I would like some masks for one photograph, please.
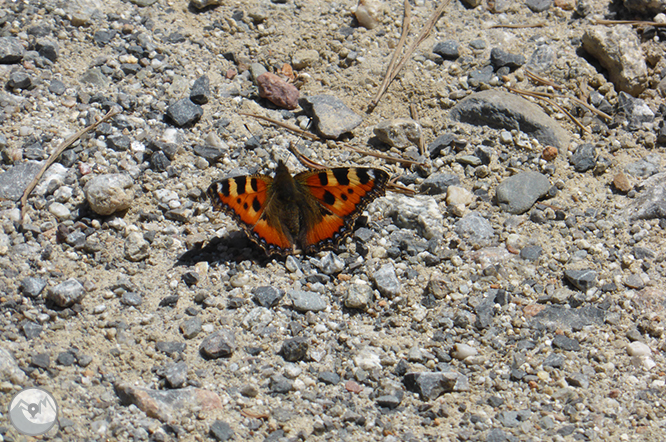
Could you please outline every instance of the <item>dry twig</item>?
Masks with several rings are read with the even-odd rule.
[[[119,113],[121,111],[114,107],[102,118],[89,126],[82,129],[63,142],[52,154],[38,173],[25,190],[20,200],[21,209],[20,216],[20,224],[22,224],[24,219],[28,197],[34,189],[46,171],[65,150],[85,134],[91,130],[95,129],[100,124],[106,121]]]
[[[540,23],[532,24],[499,24],[491,26],[490,28],[509,28],[513,29],[526,28],[530,28],[545,27],[547,23],[541,22]]]
[[[582,130],[589,133],[591,132],[589,128],[585,126],[577,119],[567,110],[553,100],[553,99],[558,97],[552,94],[543,92],[529,91],[517,89],[509,86],[505,87],[510,91],[524,96],[528,96],[542,100],[551,105],[555,107],[565,114]]]
[[[314,134],[310,132],[304,130],[296,126],[273,119],[269,117],[239,111],[238,114],[266,121],[276,125],[282,127],[299,135],[314,141],[321,141],[321,138]]]
[[[532,80],[554,88],[560,90],[564,88],[563,86],[556,83],[551,80],[541,77],[531,71],[527,69],[525,69],[525,74]]]
[[[600,19],[594,21],[594,24],[603,25],[617,25],[628,24],[634,26],[645,26],[662,27],[666,27],[666,23],[660,23],[652,21],[630,20],[606,20]]]

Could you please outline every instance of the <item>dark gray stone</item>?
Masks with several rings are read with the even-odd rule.
[[[317,379],[325,384],[331,385],[334,385],[339,383],[341,379],[339,375],[337,373],[329,371],[322,371],[324,372],[320,372]]]
[[[336,139],[346,133],[350,132],[363,122],[363,118],[346,106],[341,100],[336,97],[328,95],[316,95],[318,96],[304,97],[299,100],[299,103],[313,119],[318,131],[326,138]]]
[[[558,334],[553,338],[552,343],[553,348],[557,348],[562,350],[571,351],[580,351],[581,347],[577,340],[568,337],[564,335]]]
[[[32,162],[23,162],[9,168],[9,169],[4,172],[0,173],[0,198],[16,201],[20,199],[26,187],[34,178],[42,167],[42,163]]]
[[[548,327],[570,328],[574,330],[579,330],[586,326],[603,324],[606,317],[605,311],[596,307],[588,306],[577,308],[568,308],[550,305],[532,318],[532,325],[537,328]]]
[[[204,145],[196,145],[194,148],[194,153],[210,162],[216,162],[223,157],[228,154],[228,151],[219,147]]]
[[[142,297],[139,293],[135,292],[126,292],[122,294],[121,299],[121,303],[127,306],[138,306],[142,304]]]
[[[593,270],[589,269],[583,270],[565,270],[564,275],[567,280],[577,288],[582,291],[586,291],[596,285],[597,272]]]
[[[643,182],[642,185],[643,189],[629,206],[626,211],[629,220],[646,219],[662,219],[666,218],[666,171],[653,176]]]
[[[649,177],[658,173],[661,168],[661,156],[656,154],[650,154],[645,157],[637,161],[631,163],[624,167],[625,172],[630,175],[636,177]]]
[[[230,357],[236,348],[235,336],[231,331],[225,330],[220,330],[215,332],[204,339],[200,347],[200,351],[203,356],[208,359],[216,359],[222,357]]]
[[[450,392],[454,391],[455,386],[458,381],[458,373],[452,372],[409,372],[403,378],[403,382],[408,390],[418,393],[425,400],[434,400],[442,394],[446,392]]]
[[[187,381],[187,377],[188,367],[185,362],[180,362],[170,365],[165,371],[165,378],[170,388],[180,388],[184,386]]]
[[[468,77],[468,82],[470,86],[477,87],[481,84],[489,84],[494,74],[493,68],[490,64],[481,68],[470,71]]]
[[[184,352],[186,348],[186,344],[182,342],[166,341],[158,341],[156,344],[156,349],[166,354],[171,357],[175,354]]]
[[[446,133],[436,138],[433,142],[428,145],[428,151],[432,159],[433,159],[440,155],[442,151],[445,151],[445,155],[450,150],[450,146],[456,139],[455,135],[450,133]]]
[[[286,361],[290,362],[294,362],[298,361],[303,360],[307,357],[308,345],[307,340],[302,337],[295,337],[297,338],[288,339],[284,341],[281,348],[279,352]]]
[[[8,82],[7,83],[7,87],[11,89],[25,89],[29,88],[32,84],[30,75],[24,71],[14,71],[10,73]]]
[[[494,48],[491,50],[490,59],[491,65],[497,70],[503,67],[508,67],[512,70],[517,68],[525,64],[526,60],[525,56],[521,54],[513,54],[498,48]]]
[[[203,114],[203,108],[200,106],[194,103],[188,98],[184,98],[179,100],[168,107],[166,112],[167,116],[173,123],[176,127],[187,127],[192,125],[198,121]]]
[[[285,293],[283,290],[276,288],[272,286],[261,286],[253,289],[253,298],[255,302],[259,305],[263,307],[270,308],[278,304],[278,303],[283,297]]]
[[[36,43],[35,48],[40,55],[54,63],[57,61],[59,53],[59,47],[57,43],[49,39],[39,38]]]
[[[654,121],[655,115],[644,100],[632,96],[624,91],[620,91],[618,95],[617,112],[619,114],[623,114],[628,120],[627,130],[634,131],[642,128],[645,123],[651,123]]]
[[[234,438],[235,433],[229,424],[225,422],[220,420],[216,420],[210,427],[210,435],[220,442],[224,442]]]
[[[39,324],[32,322],[26,322],[22,327],[23,332],[27,339],[30,340],[36,338],[40,335],[44,328]]]
[[[527,246],[520,250],[520,257],[525,260],[530,261],[537,261],[541,255],[543,251],[542,247],[535,245],[530,245],[532,246]]]
[[[69,307],[81,301],[85,295],[85,289],[77,280],[72,278],[48,290],[47,299],[55,303],[59,307],[64,308]]]
[[[503,430],[496,428],[494,428],[489,431],[486,437],[486,442],[506,442],[510,440],[508,435]]]
[[[19,39],[12,37],[0,37],[0,63],[5,64],[11,64],[20,62],[23,57],[25,53],[25,49],[21,43]]]
[[[574,153],[570,159],[570,163],[573,165],[574,169],[578,172],[584,172],[594,168],[597,161],[596,148],[593,144],[585,143],[586,144],[579,145]]]
[[[110,41],[114,38],[117,33],[117,30],[102,30],[95,32],[93,36],[93,40],[96,44],[100,46],[104,46],[108,45]]]
[[[102,71],[99,67],[93,67],[84,73],[80,78],[80,82],[94,85],[101,88],[107,86],[109,82],[108,78]]]
[[[581,388],[586,389],[589,387],[589,378],[581,373],[576,373],[571,375],[566,376],[566,380],[568,384],[572,386]]]
[[[269,385],[270,390],[272,393],[283,394],[289,393],[293,387],[293,382],[281,375],[278,375],[271,377]]]
[[[550,9],[553,3],[553,0],[527,0],[526,5],[531,11],[535,13],[539,13]]]
[[[552,145],[560,149],[567,146],[570,138],[568,133],[552,118],[543,112],[539,106],[520,97],[506,92],[491,90],[481,91],[465,98],[451,110],[450,117],[454,120],[481,126],[486,125],[493,128],[510,130],[517,129],[539,140],[542,145]]]
[[[76,361],[75,355],[71,352],[70,351],[67,351],[59,353],[56,360],[57,364],[64,366],[69,366],[73,365]]]
[[[189,319],[185,321],[181,324],[180,329],[186,339],[191,339],[197,336],[202,330],[202,322],[199,317],[195,316],[195,317]]]
[[[292,301],[293,308],[298,311],[303,312],[309,311],[318,312],[326,309],[327,304],[324,298],[319,294],[315,292],[299,290],[292,290],[288,292],[289,297]]]
[[[22,293],[32,298],[37,297],[42,291],[46,287],[47,283],[45,280],[35,277],[27,277],[22,280],[20,285]]]
[[[440,56],[444,59],[451,60],[457,59],[460,55],[459,51],[460,49],[460,43],[455,40],[445,40],[436,44],[432,52]]]
[[[107,146],[117,151],[126,151],[130,149],[131,145],[131,141],[129,137],[125,135],[119,134],[114,135],[110,135],[107,139]]]
[[[505,401],[502,397],[498,396],[492,396],[488,398],[488,404],[493,407],[496,408],[502,406],[505,402]]]
[[[162,172],[166,171],[169,166],[171,165],[171,161],[169,159],[163,151],[157,151],[152,154],[150,158],[150,165],[151,169],[157,172]]]
[[[190,93],[190,100],[194,103],[201,105],[208,103],[210,92],[210,83],[209,78],[205,75],[204,75],[195,80]]]
[[[506,179],[499,184],[496,189],[496,201],[502,210],[514,214],[521,214],[529,210],[538,199],[546,195],[551,186],[549,179],[544,175],[537,172],[529,171],[520,173]]]
[[[399,406],[404,396],[403,394],[399,394],[397,393],[387,395],[383,395],[376,398],[375,402],[378,406],[393,409]]]
[[[421,192],[430,195],[445,194],[449,186],[458,186],[460,183],[460,179],[457,175],[444,173],[438,173],[430,176],[422,183],[420,188]]]
[[[656,255],[654,251],[648,248],[636,246],[632,248],[632,253],[635,259],[654,259]]]
[[[39,368],[46,369],[50,367],[50,357],[49,353],[38,353],[40,354],[33,355],[31,359],[31,365],[32,365]]]
[[[565,357],[560,354],[554,353],[550,353],[544,360],[542,365],[560,369],[564,367]]]

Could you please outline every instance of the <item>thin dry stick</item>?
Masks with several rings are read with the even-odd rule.
[[[403,55],[397,66],[392,70],[388,79],[386,87],[378,92],[377,96],[373,99],[369,107],[369,110],[373,109],[378,103],[390,84],[411,57],[411,56],[418,46],[427,38],[435,24],[444,11],[444,8],[449,4],[451,0],[444,0],[437,9],[426,24],[418,38],[411,44]]]
[[[395,177],[391,179],[387,185],[387,190],[389,190],[393,192],[405,194],[411,196],[415,195],[416,191],[413,190],[402,185],[397,183],[397,179],[400,177]]]
[[[628,24],[634,26],[645,26],[662,27],[666,27],[666,23],[660,23],[652,21],[628,20],[606,20],[600,19],[595,21],[594,20],[594,24],[605,25],[615,25]]]
[[[545,85],[550,86],[554,88],[559,90],[564,88],[563,86],[556,83],[551,80],[541,77],[527,69],[525,69],[525,72],[528,77],[533,80],[541,83]]]
[[[251,117],[269,122],[284,128],[309,139],[315,141],[321,141],[321,139],[316,135],[302,129],[296,126],[273,119],[269,117],[239,111],[238,114]]]
[[[491,26],[490,28],[511,28],[515,29],[524,28],[533,28],[542,27],[546,26],[546,23],[542,22],[534,24],[499,24]]]
[[[327,169],[328,167],[319,163],[318,163],[306,156],[298,150],[297,146],[292,142],[290,144],[290,150],[294,156],[298,157],[297,158],[302,164],[311,169]]]
[[[411,118],[416,121],[419,122],[420,118],[419,117],[418,111],[414,103],[410,103],[410,110]],[[425,151],[425,140],[422,133],[421,132],[418,142],[419,142],[419,146],[420,152],[422,156],[425,156],[426,152]]]
[[[20,224],[23,224],[28,197],[34,189],[46,171],[55,161],[60,155],[66,149],[85,134],[91,130],[95,129],[100,124],[106,121],[120,112],[117,108],[112,108],[105,116],[93,124],[82,129],[63,142],[49,158],[39,172],[25,190],[20,200],[21,209],[20,216]]]
[[[404,0],[404,9],[401,36],[388,65],[381,85],[371,103],[368,110],[372,110],[376,105],[387,88],[389,84],[394,67],[399,55],[402,51],[409,31],[411,19],[411,6],[408,0]]]
[[[582,130],[591,134],[591,130],[585,126],[568,111],[560,105],[551,99],[556,97],[552,94],[542,92],[528,91],[518,89],[506,86],[510,91],[525,96],[530,96],[542,100],[551,105],[555,107],[565,114]]]
[[[567,98],[579,104],[601,117],[610,120],[613,118],[611,116],[597,109],[585,102],[575,97],[558,96],[550,93],[534,91],[529,91],[517,89],[518,88],[506,87],[510,90],[516,93],[523,95],[531,96],[537,98],[548,99]]]

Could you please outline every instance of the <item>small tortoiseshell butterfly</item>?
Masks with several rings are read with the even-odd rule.
[[[345,236],[351,233],[357,217],[372,200],[384,195],[389,178],[389,174],[381,169],[349,167],[308,171],[292,176],[285,164],[279,161],[274,177],[261,174],[228,178],[211,184],[207,192],[215,209],[223,211],[236,219],[251,239],[264,249],[267,254],[286,255],[299,252],[308,253],[335,248]]]

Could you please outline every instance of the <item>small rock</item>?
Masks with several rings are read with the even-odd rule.
[[[280,300],[281,300],[285,293],[283,290],[276,288],[272,286],[261,286],[253,289],[253,298],[256,303],[261,306],[266,308],[270,308],[276,306]]]
[[[651,356],[652,351],[648,345],[642,342],[638,341],[634,341],[626,346],[626,350],[628,355],[634,357]]]
[[[568,336],[558,334],[553,338],[552,343],[553,347],[568,351],[580,351],[581,347],[577,340],[567,337]]]
[[[354,112],[349,108],[339,99],[333,96],[327,95],[319,95],[317,96],[305,97],[299,100],[300,105],[305,109],[308,115],[312,116],[319,132],[324,138],[337,139],[342,135],[351,131],[363,122],[363,118]]]
[[[520,257],[525,260],[530,261],[537,261],[541,255],[543,251],[542,247],[535,245],[531,246],[527,246],[521,249],[520,253]]]
[[[586,389],[589,387],[589,380],[586,376],[581,373],[577,373],[570,375],[565,378],[568,384],[572,386],[581,388]]]
[[[133,180],[128,174],[107,174],[94,177],[85,184],[84,191],[87,200],[92,210],[99,215],[107,216],[119,211],[127,210],[134,200]]]
[[[620,192],[625,193],[629,192],[633,187],[630,182],[628,177],[622,172],[618,172],[615,176],[612,183],[616,190]]]
[[[577,288],[582,291],[586,291],[596,285],[597,272],[590,269],[584,270],[565,270],[564,275],[567,280]]]
[[[219,330],[204,339],[200,347],[201,354],[207,359],[216,359],[222,357],[229,357],[236,349],[235,337],[232,332],[225,330]]]
[[[20,199],[24,191],[28,185],[34,178],[41,168],[42,163],[27,161],[10,167],[5,171],[0,174],[0,198],[16,201]]]
[[[551,186],[550,182],[547,177],[540,173],[531,171],[529,172],[523,172],[506,179],[499,184],[496,189],[496,200],[501,209],[512,214],[521,214],[529,210],[538,199],[546,195]]]
[[[373,291],[371,287],[364,283],[357,283],[351,285],[346,294],[344,300],[344,304],[347,308],[363,310],[363,311],[367,310],[374,300]]]
[[[24,372],[19,367],[17,362],[11,352],[0,346],[0,379],[6,380],[15,384],[22,384],[26,382],[26,377]]]
[[[453,60],[457,59],[460,55],[460,43],[455,40],[445,40],[447,41],[437,42],[432,51],[434,53],[440,56],[446,60]]]
[[[209,78],[205,75],[204,75],[195,80],[190,92],[190,100],[194,103],[200,105],[206,104],[208,102],[210,93],[210,83]]]
[[[26,322],[22,327],[23,332],[27,339],[30,340],[36,338],[41,334],[43,330],[42,326],[36,323],[32,322]]]
[[[329,371],[322,371],[324,372],[320,372],[318,376],[318,380],[328,385],[335,385],[339,383],[341,379],[339,375],[336,373]]]
[[[69,366],[73,365],[76,361],[76,359],[73,353],[69,351],[67,351],[59,353],[56,359],[56,363],[63,366]]]
[[[390,299],[400,294],[402,286],[395,273],[395,269],[392,263],[385,264],[372,275],[373,280],[377,288],[382,295]]]
[[[10,89],[28,89],[32,84],[31,78],[29,74],[23,71],[14,71],[10,73],[9,78],[7,82],[7,87]]]
[[[298,108],[299,90],[293,85],[288,83],[276,75],[268,72],[257,77],[256,80],[258,87],[260,96],[267,99],[276,106],[286,109],[294,109]]]
[[[187,347],[186,343],[181,342],[165,341],[157,341],[156,344],[156,349],[161,352],[162,352],[171,357],[178,353],[183,353]]]
[[[542,154],[542,158],[547,161],[553,161],[558,155],[558,150],[556,147],[552,146],[547,146],[543,149]]]
[[[150,256],[150,243],[148,243],[140,232],[132,232],[126,237],[124,248],[125,253],[124,254],[129,261],[136,262],[144,260]]]
[[[194,153],[207,160],[211,162],[216,162],[225,156],[229,154],[228,147],[219,147],[207,145],[196,145],[194,148]]]
[[[27,277],[22,280],[20,285],[22,293],[32,298],[36,298],[42,291],[46,287],[47,283],[45,280],[39,278],[33,277]]]
[[[458,380],[459,374],[454,372],[409,372],[403,378],[403,382],[408,390],[418,393],[425,400],[434,400],[442,394],[446,392],[453,392]]]
[[[75,279],[71,278],[66,281],[59,284],[54,287],[50,288],[47,295],[47,299],[55,303],[59,307],[64,308],[69,307],[81,301],[85,295],[85,288]]]
[[[125,135],[119,134],[114,135],[107,136],[107,146],[117,151],[126,151],[130,149],[131,145],[131,141],[129,137]]]
[[[25,49],[18,38],[12,37],[0,37],[0,64],[11,64],[20,62],[23,57],[25,53]]]
[[[382,13],[382,3],[378,0],[359,0],[358,5],[355,12],[355,16],[359,24],[367,29],[373,29],[379,23]]]
[[[666,218],[666,171],[653,176],[641,183],[642,190],[636,197],[634,201],[627,207],[626,212],[630,220],[643,219],[661,219]]]
[[[422,193],[430,195],[436,195],[446,193],[449,186],[456,186],[460,184],[460,178],[455,174],[437,173],[430,176],[422,182],[420,189]]]
[[[292,56],[292,62],[293,68],[298,69],[303,69],[315,65],[319,60],[319,54],[317,50],[311,49],[302,49],[294,52]]]
[[[404,396],[404,395],[401,391],[397,391],[393,394],[385,395],[380,396],[375,399],[375,402],[378,406],[393,409],[399,406]]]
[[[284,341],[281,348],[279,352],[287,362],[294,362],[306,359],[308,348],[308,344],[306,339],[302,337],[297,337],[290,339]]]
[[[467,206],[471,204],[474,200],[474,195],[468,190],[464,188],[453,185],[447,188],[446,202],[448,206]]]
[[[584,172],[594,168],[596,164],[597,160],[596,152],[596,148],[593,144],[585,143],[586,144],[579,145],[572,156],[570,161],[574,168],[578,172]]]
[[[325,310],[327,306],[326,302],[321,295],[315,292],[299,290],[290,290],[288,294],[292,302],[294,309],[301,312],[306,312],[310,311],[317,312]]]
[[[99,67],[95,67],[88,70],[80,77],[79,81],[82,83],[91,84],[100,88],[103,88],[107,86],[110,80],[104,75]]]
[[[345,262],[333,252],[329,252],[320,260],[319,267],[324,274],[329,275],[337,274],[343,271],[345,267]]]
[[[658,173],[661,167],[661,158],[659,155],[651,154],[640,160],[633,162],[629,164],[625,167],[624,171],[628,174],[635,177],[649,177]]]
[[[476,212],[471,212],[462,217],[455,225],[455,231],[461,238],[465,239],[473,244],[484,245],[496,234],[489,221],[485,219],[482,215]]]
[[[526,62],[525,56],[521,54],[512,54],[508,52],[498,48],[494,48],[491,50],[490,59],[491,64],[496,71],[504,66],[508,67],[513,70],[525,64]]]
[[[477,355],[478,351],[474,348],[466,344],[458,343],[456,345],[455,343],[451,352],[451,356],[459,360],[463,360],[469,357]]]
[[[551,8],[553,4],[553,0],[527,0],[526,5],[532,12],[537,13],[546,11]]]
[[[170,388],[182,388],[187,381],[187,377],[188,367],[185,362],[178,362],[178,363],[170,365],[166,370],[164,374],[167,382]]]
[[[199,317],[195,316],[195,317],[189,319],[180,324],[180,330],[183,335],[186,339],[191,339],[197,336],[202,330],[202,322]]]
[[[395,119],[383,121],[376,126],[373,131],[375,135],[381,141],[392,147],[403,149],[412,145],[418,145],[422,136],[422,131],[419,123],[410,119]]]
[[[59,53],[59,48],[58,44],[54,41],[45,38],[41,38],[36,41],[35,48],[40,55],[54,63],[57,61]]]
[[[50,357],[49,353],[40,353],[32,356],[31,361],[31,365],[32,365],[39,368],[46,369],[50,367]]]
[[[271,377],[269,387],[272,393],[282,394],[286,394],[290,392],[293,388],[293,382],[285,377],[280,375],[275,376]]]
[[[196,123],[200,119],[203,114],[203,110],[201,106],[192,102],[189,98],[183,98],[170,105],[167,109],[166,113],[168,118],[178,127],[188,127]]]
[[[220,442],[224,442],[234,438],[235,434],[233,430],[229,424],[225,422],[220,420],[216,420],[210,427],[210,435]]]
[[[644,282],[640,276],[635,274],[631,274],[624,278],[624,284],[629,288],[639,290],[643,289],[645,287],[645,283]]]
[[[126,292],[122,294],[121,299],[121,303],[128,306],[134,306],[134,307],[138,306],[142,304],[142,297],[139,293],[129,291],[131,292]]]
[[[71,211],[65,205],[58,202],[54,202],[49,205],[49,212],[53,215],[60,221],[67,220],[71,218]]]

